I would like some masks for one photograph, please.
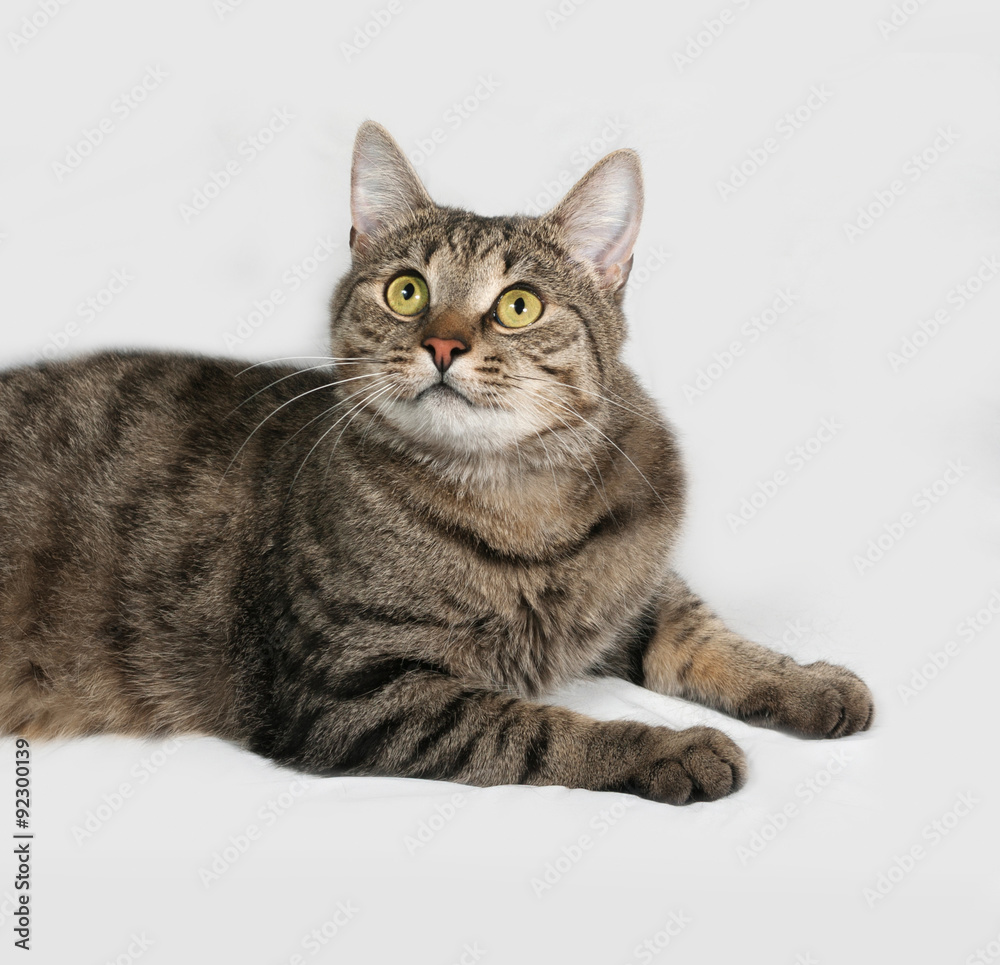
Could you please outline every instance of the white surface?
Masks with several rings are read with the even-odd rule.
[[[15,53],[9,39],[42,4],[13,0],[2,12],[0,193],[1,363],[31,360],[76,324],[65,351],[148,345],[261,359],[322,351],[327,297],[348,260],[348,158],[355,127],[367,116],[384,122],[409,152],[434,146],[418,168],[435,199],[493,215],[553,199],[601,153],[626,144],[641,151],[649,194],[630,295],[631,357],[681,431],[693,482],[681,570],[737,629],[807,660],[824,657],[856,668],[874,688],[880,714],[872,732],[840,742],[800,742],[617,682],[584,684],[559,699],[601,716],[719,725],[748,751],[751,781],[731,800],[679,809],[561,788],[476,790],[403,780],[313,780],[305,784],[217,741],[193,740],[176,747],[105,738],[33,747],[33,948],[25,960],[41,963],[542,963],[963,963],[1000,954],[996,741],[997,615],[976,634],[964,623],[990,601],[1000,610],[999,275],[959,311],[952,290],[1000,251],[999,14],[989,0],[929,0],[886,38],[878,30],[892,2],[732,1],[721,35],[681,70],[673,55],[725,7],[722,0],[663,5],[590,0],[551,24],[546,3],[468,4],[404,0],[366,48],[348,56],[343,47],[385,3],[237,2],[224,17],[211,1],[70,3]],[[910,363],[894,372],[887,355],[940,308],[949,320]],[[60,181],[51,165],[106,115],[114,127],[92,154]],[[770,136],[779,150],[726,201],[716,184]],[[904,189],[884,215],[852,242],[843,225],[897,178]],[[179,208],[232,159],[241,170],[203,213],[186,223]],[[908,509],[914,522],[878,564],[859,573],[853,559]],[[747,525],[733,531],[726,518],[781,468],[787,481]],[[13,833],[13,741],[0,742],[0,837]],[[694,402],[683,389],[736,339],[743,354]],[[11,962],[14,867],[0,860],[0,947]],[[897,688],[951,640],[953,656],[919,694],[906,701]],[[218,880],[205,883],[198,872],[254,825],[260,834]],[[863,893],[916,845],[924,856],[871,908]],[[796,302],[756,341],[740,329],[787,288]],[[91,322],[77,309],[121,270],[133,279]],[[234,339],[240,320],[276,288],[285,300],[247,339]],[[926,512],[912,501],[954,461],[968,467]],[[246,141],[279,110],[295,116],[252,161]],[[785,460],[826,421],[840,427],[799,470]],[[118,99],[153,68],[167,75],[127,117]],[[932,145],[942,127],[953,141],[916,181],[908,158]],[[293,269],[327,236],[332,252],[295,288]],[[816,89],[814,115],[789,137],[782,119]],[[568,869],[541,895],[532,884],[555,862]],[[948,816],[963,793],[978,801],[964,817]],[[786,806],[795,810],[780,833],[765,830]],[[109,818],[78,843],[91,811]],[[464,120],[451,105],[479,100]],[[934,820],[954,825],[935,844]],[[423,823],[439,830],[415,848]]]

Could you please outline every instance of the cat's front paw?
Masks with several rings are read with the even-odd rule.
[[[798,668],[790,680],[780,686],[780,697],[771,714],[773,722],[805,736],[823,738],[838,738],[869,729],[874,718],[874,702],[869,688],[858,676],[845,668],[824,662],[817,662]]]
[[[673,731],[662,728],[656,728],[639,767],[639,782],[645,786],[644,796],[657,801],[678,805],[719,799],[739,789],[746,780],[746,761],[742,750],[721,731],[706,727],[694,727],[681,731]]]

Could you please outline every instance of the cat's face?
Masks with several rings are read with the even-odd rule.
[[[515,448],[546,451],[547,443],[575,448],[582,438],[598,428],[609,366],[616,365],[625,330],[619,304],[641,215],[641,184],[635,154],[616,151],[588,173],[555,210],[544,217],[486,218],[433,205],[401,151],[383,129],[369,122],[359,130],[352,175],[353,267],[334,296],[332,342],[342,378],[354,378],[340,386],[343,409],[390,428],[408,442],[439,452],[486,454]]]

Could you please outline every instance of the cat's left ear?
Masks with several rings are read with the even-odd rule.
[[[363,251],[370,239],[386,228],[422,208],[435,206],[406,156],[386,129],[370,119],[361,125],[355,138],[351,176],[351,202],[352,226],[350,241],[352,249]]]
[[[621,149],[611,153],[595,164],[543,218],[557,226],[563,236],[572,257],[595,270],[602,287],[618,293],[624,285],[632,265],[634,245],[639,231],[643,206],[643,189],[640,162],[635,150]]]

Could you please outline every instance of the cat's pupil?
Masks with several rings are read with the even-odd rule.
[[[525,302],[522,297],[518,297],[513,304],[513,308],[518,315],[522,314],[525,310]]]
[[[406,284],[403,288],[401,292],[402,296],[406,301],[412,298],[415,292],[415,287],[412,282]]]

